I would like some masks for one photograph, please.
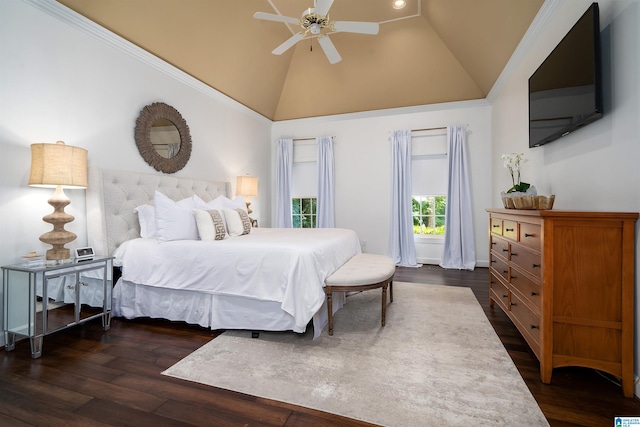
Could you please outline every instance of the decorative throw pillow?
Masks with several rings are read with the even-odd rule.
[[[133,211],[137,213],[140,227],[140,236],[143,238],[152,238],[156,236],[155,211],[154,206],[145,204],[136,207]]]
[[[193,212],[195,216],[197,226],[200,238],[202,240],[210,241],[215,240],[222,240],[226,238],[225,223],[221,211],[213,209],[210,210],[194,209]]]
[[[224,208],[223,210],[228,233],[230,237],[232,237],[249,234],[251,230],[251,221],[245,209],[238,208],[234,209]]]
[[[156,232],[158,240],[162,242],[176,240],[197,240],[199,237],[195,218],[192,212],[193,204],[191,198],[181,200],[180,202],[175,202],[160,192],[155,191],[154,200],[155,212]]]

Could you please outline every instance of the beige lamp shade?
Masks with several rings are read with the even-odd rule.
[[[44,187],[83,188],[87,188],[87,150],[77,147],[65,145],[63,141],[59,141],[54,144],[49,144],[39,143],[31,145],[31,168],[28,186]]]
[[[47,144],[39,143],[31,145],[32,158],[29,182],[29,186],[42,187],[56,187],[54,194],[49,198],[48,203],[54,208],[54,212],[43,217],[43,220],[53,226],[52,230],[40,236],[41,241],[52,246],[46,253],[46,260],[51,261],[62,261],[70,258],[70,250],[63,246],[75,240],[77,236],[73,233],[64,229],[64,225],[73,221],[74,217],[63,210],[71,202],[64,193],[64,188],[77,189],[87,188],[87,150],[80,148],[65,145],[61,140],[53,144]]]
[[[246,175],[237,177],[236,186],[236,194],[247,197],[250,196],[258,196],[258,178],[248,174]]]

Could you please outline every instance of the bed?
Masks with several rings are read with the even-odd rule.
[[[87,196],[88,241],[96,253],[115,256],[114,265],[121,267],[121,276],[113,288],[113,315],[127,318],[150,317],[190,323],[213,329],[236,329],[304,332],[312,322],[316,338],[327,323],[326,300],[323,288],[325,279],[361,250],[357,235],[350,229],[286,229],[252,228],[246,234],[218,240],[182,239],[168,240],[149,234],[136,211],[155,203],[157,213],[160,205],[159,193],[172,200],[167,203],[181,203],[192,198],[211,205],[221,199],[231,201],[229,183],[90,168]],[[334,312],[344,305],[344,294],[334,297]]]

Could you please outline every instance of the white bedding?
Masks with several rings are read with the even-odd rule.
[[[233,296],[279,303],[282,310],[294,318],[294,332],[304,332],[307,325],[325,301],[324,280],[354,255],[361,252],[359,241],[355,232],[344,229],[283,229],[253,228],[250,234],[231,238],[221,241],[202,241],[186,240],[166,242],[159,242],[155,239],[133,239],[125,242],[116,250],[114,264],[122,267],[122,280],[131,283],[174,290],[186,290],[215,295]]]

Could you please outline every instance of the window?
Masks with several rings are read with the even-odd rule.
[[[313,198],[292,198],[292,228],[316,228],[316,204],[317,200],[314,196]]]
[[[445,229],[446,196],[440,195],[428,195],[424,196],[412,196],[412,212],[414,231],[414,235],[444,235]]]

